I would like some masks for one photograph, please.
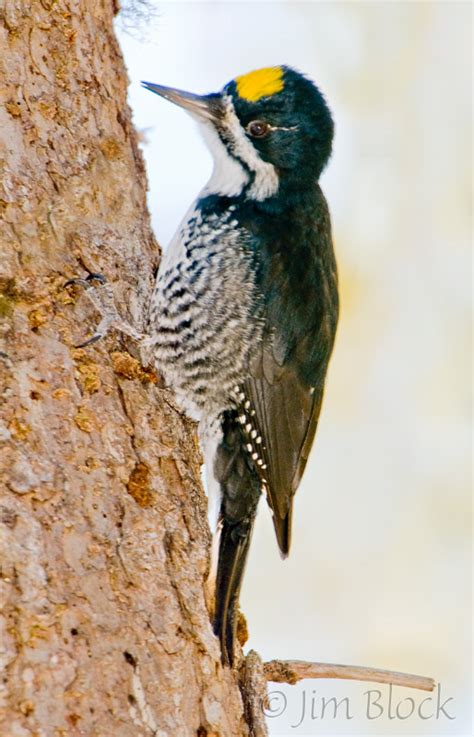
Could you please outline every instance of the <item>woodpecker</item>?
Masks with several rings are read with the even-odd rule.
[[[150,305],[150,339],[155,361],[184,410],[198,421],[206,468],[211,526],[214,532],[217,563],[213,628],[220,641],[223,663],[233,664],[239,594],[258,503],[262,492],[270,507],[280,554],[286,558],[290,548],[293,497],[302,478],[318,422],[328,364],[333,347],[338,317],[337,273],[327,204],[318,180],[331,154],[334,127],[330,110],[321,92],[307,77],[286,65],[256,70],[233,79],[218,93],[199,95],[143,81],[144,87],[187,111],[197,121],[215,162],[211,178],[189,211],[162,259]]]
[[[240,589],[259,499],[263,493],[270,507],[280,554],[286,558],[290,548],[293,497],[302,477],[318,423],[328,363],[332,352],[338,317],[337,273],[327,204],[318,180],[331,154],[334,124],[322,93],[307,77],[286,65],[256,70],[233,79],[218,93],[198,95],[144,81],[142,86],[185,109],[198,121],[215,163],[210,180],[194,202],[161,261],[151,299],[147,343],[157,367],[185,411],[198,421],[206,469],[210,524],[214,534],[214,561],[210,578],[214,593],[213,628],[220,641],[223,664],[233,665]],[[96,342],[112,325],[140,341],[144,337],[120,318],[113,302],[113,294],[101,274],[90,274],[87,279],[71,279],[66,283],[83,285],[103,317],[94,335],[81,346]],[[90,290],[92,280],[102,284],[102,300]]]

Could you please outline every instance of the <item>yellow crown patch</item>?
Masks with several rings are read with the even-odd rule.
[[[282,91],[284,87],[282,66],[259,69],[238,77],[235,80],[239,96],[247,101],[254,102],[265,96],[270,96]]]

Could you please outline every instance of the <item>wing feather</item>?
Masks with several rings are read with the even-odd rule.
[[[329,213],[323,194],[318,186],[313,206],[304,212],[300,211],[298,218],[282,222],[277,236],[273,238],[263,232],[255,242],[255,257],[259,266],[259,283],[264,300],[264,314],[265,332],[260,345],[252,359],[249,374],[242,387],[244,403],[249,400],[251,409],[251,427],[262,439],[261,447],[252,447],[252,454],[271,509],[279,547],[284,556],[289,552],[293,497],[302,478],[316,430],[321,407],[327,368],[334,341],[338,316],[337,270],[333,251]],[[270,233],[276,234],[272,224]]]
[[[316,428],[321,403],[319,396],[320,392],[312,391],[310,386],[302,384],[294,370],[290,366],[284,370],[274,371],[272,384],[266,377],[246,380],[244,391],[255,411],[255,423],[264,440],[261,453],[266,467],[262,473],[266,481],[267,499],[272,510],[277,538],[282,554],[286,555],[289,551],[292,502],[294,495],[302,477]]]

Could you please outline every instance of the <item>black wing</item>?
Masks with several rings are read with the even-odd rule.
[[[313,440],[319,416],[327,367],[334,340],[338,310],[337,279],[327,207],[323,196],[318,187],[316,198],[307,212],[280,219],[277,238],[273,218],[262,219],[255,230],[255,213],[248,221],[248,233],[255,235],[253,255],[262,301],[260,305],[265,326],[263,339],[254,352],[247,379],[233,390],[235,406],[222,416],[222,440],[217,450],[213,471],[222,488],[221,527],[215,601],[214,629],[221,642],[223,662],[232,663],[237,622],[237,605],[253,524],[262,486],[272,511],[275,529],[281,553],[286,556],[290,545],[292,501],[304,471]]]
[[[272,510],[275,530],[281,553],[285,556],[289,553],[291,528],[292,500],[301,480],[313,441],[320,412],[323,393],[323,381],[315,387],[301,380],[293,365],[281,366],[267,357],[270,350],[268,345],[263,348],[260,366],[261,376],[247,380],[244,386],[244,392],[255,414],[251,419],[251,425],[262,439],[261,447],[253,446],[263,462],[257,467],[264,482],[268,502]]]
[[[248,439],[262,480],[272,512],[277,539],[282,555],[286,556],[290,547],[292,500],[303,474],[315,434],[322,402],[326,372],[334,341],[338,316],[337,273],[332,244],[329,215],[322,192],[318,220],[306,224],[306,238],[302,244],[302,259],[295,265],[298,255],[281,247],[272,253],[271,268],[263,288],[273,297],[267,303],[265,313],[265,334],[257,356],[252,363],[250,375],[243,387],[244,401],[248,401],[252,415],[247,426],[250,432]],[[261,436],[260,446],[254,443]]]

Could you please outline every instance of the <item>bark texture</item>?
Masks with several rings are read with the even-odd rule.
[[[97,318],[87,300],[62,288],[66,279],[100,271],[112,282],[122,314],[140,327],[159,256],[146,211],[144,168],[126,101],[127,78],[113,30],[114,5],[111,0],[5,0],[0,7],[1,144],[0,319],[0,517],[2,580],[1,654],[3,662],[1,735],[8,737],[56,737],[81,735],[101,737],[248,735],[249,707],[243,705],[237,674],[221,668],[219,648],[210,627],[202,588],[210,560],[206,505],[200,482],[200,457],[194,428],[175,408],[172,395],[134,357],[134,346],[114,334],[92,348],[74,349],[74,344],[86,337]]]

